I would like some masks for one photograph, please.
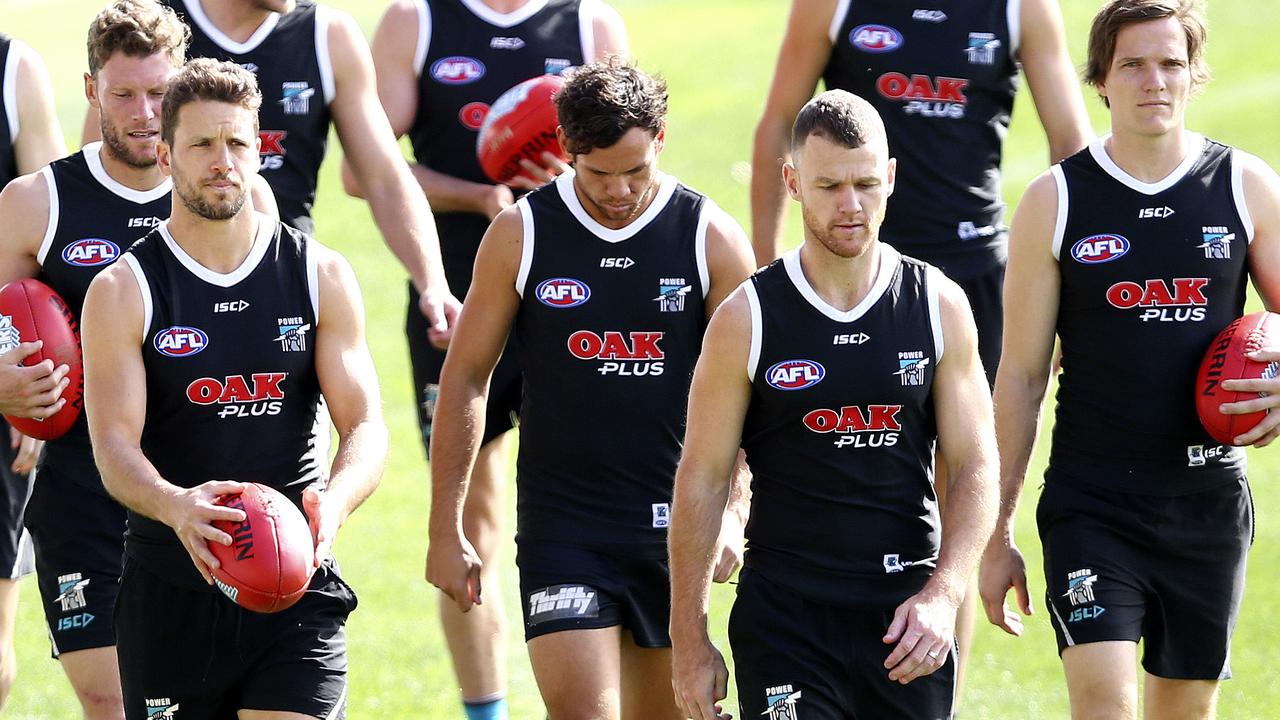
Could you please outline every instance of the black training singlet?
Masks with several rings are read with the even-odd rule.
[[[1018,17],[1022,0],[937,0],[924,6],[893,0],[840,0],[831,28],[832,54],[823,75],[826,88],[849,90],[872,103],[885,121],[891,155],[898,161],[897,182],[880,236],[906,254],[931,262],[956,279],[977,276],[1003,262],[1007,253],[1007,233],[1000,184],[1001,153],[1017,86]]]
[[[1055,479],[1084,482],[1102,477],[1110,489],[1153,494],[1183,494],[1241,477],[1245,464],[1244,452],[1213,441],[1198,421],[1194,405],[1194,381],[1203,354],[1216,334],[1242,313],[1247,277],[1246,253],[1254,231],[1244,202],[1240,173],[1232,149],[1193,134],[1187,159],[1163,181],[1145,184],[1121,170],[1106,153],[1103,138],[1052,169],[1058,188],[1058,219],[1052,247],[1062,276],[1057,331],[1062,343],[1062,364],[1050,466]]]
[[[325,476],[313,431],[320,394],[314,358],[319,296],[316,265],[305,234],[259,214],[259,228],[252,248],[241,266],[229,274],[214,273],[193,259],[172,239],[166,222],[129,250],[124,258],[139,283],[146,308],[142,352],[146,372],[147,410],[140,447],[163,478],[179,487],[192,487],[214,479],[258,482],[280,490],[300,508],[303,488]],[[125,552],[176,585],[207,588],[171,528],[131,510]]]
[[[193,33],[188,57],[208,57],[238,63],[256,75],[263,98],[259,115],[262,173],[274,192],[282,221],[310,233],[314,227],[310,215],[315,200],[318,174],[326,150],[330,121],[329,105],[336,90],[328,47],[328,8],[306,0],[298,0],[296,9],[284,15],[272,13],[245,43],[237,43],[215,27],[205,14],[198,0],[163,0],[185,20]]]
[[[20,129],[17,112],[17,73],[18,69],[17,42],[0,32],[0,189],[18,175],[14,147]]]
[[[683,439],[688,391],[706,324],[705,296],[709,286],[705,249],[706,223],[715,205],[671,176],[662,176],[652,205],[623,230],[608,230],[590,217],[575,194],[572,171],[518,202],[523,221],[523,254],[516,287],[521,299],[514,330],[524,380],[518,472],[518,541],[601,547],[624,553],[664,556],[673,480]]]
[[[505,91],[527,79],[581,65],[594,51],[590,9],[596,0],[587,0],[580,9],[580,0],[532,0],[513,13],[499,14],[478,0],[417,0],[419,28],[415,65],[418,76],[418,107],[409,133],[417,162],[444,174],[474,182],[489,183],[476,158],[476,137],[491,103]],[[449,212],[434,214],[445,260],[471,267],[481,238],[490,220],[478,213]]]
[[[103,166],[100,154],[107,152],[101,142],[87,144],[81,151],[54,162],[42,169],[49,192],[50,209],[48,227],[37,255],[41,270],[38,279],[51,287],[64,299],[78,320],[90,282],[135,242],[169,215],[171,181],[167,176],[161,184],[149,191],[133,190],[112,179]],[[94,464],[86,420],[83,414],[65,435],[47,443],[41,464],[62,468],[70,476],[99,492],[104,492]]]
[[[806,281],[797,249],[755,274],[745,286],[753,320],[748,370],[752,384],[751,399],[744,422],[742,443],[753,478],[745,563],[777,583],[818,601],[840,605],[896,603],[920,590],[935,567],[940,545],[940,522],[933,482],[933,453],[937,432],[931,384],[945,347],[937,296],[939,271],[882,245],[877,275],[867,296],[848,312],[828,305]]]

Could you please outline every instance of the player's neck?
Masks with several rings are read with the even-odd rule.
[[[165,180],[165,176],[156,163],[146,167],[136,167],[118,159],[104,144],[99,147],[99,156],[103,169],[112,180],[132,190],[143,191],[149,191],[157,187]]]
[[[1181,125],[1176,130],[1153,136],[1139,135],[1134,133],[1114,132],[1105,140],[1104,149],[1115,164],[1131,176],[1143,182],[1156,183],[1169,176],[1185,159],[1191,149],[1191,135]]]
[[[248,201],[236,217],[223,221],[209,220],[189,210],[177,195],[175,190],[171,215],[168,224],[169,233],[177,244],[193,259],[208,270],[222,274],[231,273],[241,266],[252,248],[257,235],[259,218]]]
[[[820,242],[806,238],[800,250],[800,267],[809,284],[822,300],[836,309],[847,312],[857,306],[866,296],[875,282],[881,264],[882,244],[877,240],[873,241],[860,256],[849,258],[841,257],[822,246]]]
[[[274,12],[258,7],[242,0],[186,0],[190,3],[198,3],[206,16],[215,27],[230,39],[238,43],[245,43]]]
[[[518,10],[533,0],[480,0],[480,2],[494,11],[501,14],[508,14]]]

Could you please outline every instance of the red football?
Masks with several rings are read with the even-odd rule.
[[[564,86],[564,79],[554,75],[544,75],[523,82],[506,91],[492,104],[479,131],[476,150],[478,160],[485,174],[496,183],[506,183],[522,173],[520,159],[528,159],[540,165],[542,152],[549,152],[567,161],[556,135],[559,118],[552,98]]]
[[[264,613],[278,612],[291,606],[301,598],[309,585],[313,570],[314,546],[309,524],[302,512],[287,498],[275,489],[256,483],[247,483],[243,493],[219,497],[218,504],[243,510],[247,517],[241,524],[217,520],[214,525],[234,538],[229,547],[211,541],[207,545],[222,566],[212,571],[216,586],[230,599],[248,610]]]
[[[1235,320],[1217,335],[1207,350],[1199,368],[1196,383],[1196,407],[1201,422],[1210,435],[1220,443],[1233,445],[1234,438],[1251,430],[1267,415],[1266,411],[1240,415],[1226,415],[1218,410],[1222,403],[1247,400],[1258,397],[1258,393],[1228,391],[1221,388],[1221,381],[1232,379],[1276,378],[1280,363],[1249,360],[1244,354],[1268,347],[1280,346],[1280,315],[1263,311],[1249,314]]]
[[[66,433],[80,416],[83,404],[83,373],[80,341],[77,322],[71,310],[62,298],[48,286],[32,277],[11,282],[0,289],[0,353],[7,352],[22,342],[43,340],[42,348],[26,358],[24,365],[35,365],[48,358],[57,366],[63,364],[69,365],[69,384],[62,394],[65,404],[59,412],[44,420],[5,416],[11,425],[27,436],[44,440],[56,439]]]

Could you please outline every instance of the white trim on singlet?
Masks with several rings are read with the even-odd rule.
[[[182,0],[190,19],[215,45],[232,54],[245,54],[252,51],[262,44],[275,28],[281,17],[279,13],[272,12],[268,16],[243,44],[232,39],[220,30],[206,15],[201,4],[201,0]]]
[[[317,5],[315,12],[315,48],[317,63],[325,104],[329,105],[336,96],[336,84],[332,59],[329,47],[329,28],[331,20],[330,9],[323,5]]]
[[[194,259],[178,244],[169,231],[169,220],[162,221],[158,228],[169,250],[184,267],[199,279],[211,285],[224,288],[230,288],[242,281],[257,268],[271,245],[275,232],[277,221],[260,213],[255,213],[257,222],[255,239],[249,251],[238,267],[229,273],[220,273],[207,268]]]
[[[707,297],[711,283],[707,257],[707,232],[712,212],[720,212],[720,208],[708,198],[704,202],[700,211],[695,236],[695,260],[702,289],[702,295],[704,299]]]
[[[314,251],[317,245],[314,241],[308,238],[305,242],[304,249],[306,256],[305,264],[309,298],[317,325],[320,321],[320,309],[318,269],[318,261]]]
[[[121,198],[137,204],[146,204],[161,199],[170,193],[172,186],[171,177],[167,176],[158,185],[151,189],[143,191],[130,188],[120,183],[109,175],[102,161],[101,153],[105,152],[105,148],[101,140],[84,146],[82,150],[85,162],[93,178],[106,189]]]
[[[20,42],[15,39],[11,39],[5,62],[5,72],[2,80],[3,96],[3,109],[8,121],[10,136],[8,140],[11,145],[16,143],[20,128],[18,109],[17,75],[20,58],[19,50],[21,46]]]
[[[533,260],[534,242],[534,222],[531,207],[526,198],[523,197],[515,203],[521,216],[523,232],[520,263],[515,283],[515,289],[520,297],[524,298],[525,288]]]
[[[750,382],[754,382],[762,346],[763,322],[760,301],[753,281],[749,278],[741,284],[749,305],[751,326],[750,331],[750,346],[747,367],[748,378]]]
[[[1057,192],[1057,207],[1054,228],[1051,243],[1051,251],[1054,258],[1061,261],[1060,255],[1065,233],[1068,216],[1069,200],[1069,193],[1065,175],[1060,164],[1052,165],[1050,171],[1055,181]]]
[[[47,165],[40,170],[45,179],[48,195],[49,207],[47,227],[36,257],[38,263],[43,266],[45,262],[49,249],[56,234],[60,218],[60,202],[54,174],[51,165]]]
[[[1009,34],[1009,49],[1010,57],[1017,61],[1018,53],[1020,49],[1021,13],[1021,5],[1025,0],[1008,0],[1006,11],[1006,18]]]
[[[875,271],[875,277],[866,295],[851,310],[843,311],[828,304],[809,283],[801,265],[800,247],[783,255],[783,261],[786,272],[792,283],[809,304],[827,317],[837,322],[847,323],[859,320],[884,295],[894,274],[894,267],[899,258],[898,252],[886,244],[880,244],[879,249],[880,253],[879,264]]]
[[[842,25],[848,12],[851,0],[838,0],[829,25],[828,36],[832,46],[834,48],[838,42],[838,36]]]
[[[144,342],[149,332],[153,317],[153,310],[152,297],[148,281],[144,272],[136,257],[132,254],[126,252],[120,257],[131,271],[138,285],[142,300],[144,313],[141,336]]]
[[[596,55],[596,48],[594,26],[599,0],[582,0],[579,6],[578,16],[579,22],[579,35],[582,55],[584,63],[589,63],[599,59]]]
[[[604,226],[591,217],[578,199],[573,183],[574,171],[570,170],[561,174],[555,181],[556,188],[561,198],[573,215],[584,228],[604,241],[612,243],[622,242],[636,235],[655,219],[666,207],[671,199],[678,183],[672,175],[662,174],[658,180],[658,189],[648,208],[638,217],[623,228],[611,229]]]
[[[1105,144],[1110,134],[1098,138],[1089,144],[1089,152],[1106,173],[1120,183],[1136,191],[1149,196],[1155,195],[1170,188],[1185,177],[1195,164],[1203,152],[1205,141],[1204,137],[1196,133],[1187,133],[1188,149],[1186,155],[1177,167],[1164,178],[1154,183],[1147,183],[1134,177],[1118,166],[1106,151]]]
[[[1231,181],[1232,193],[1235,206],[1245,229],[1247,242],[1251,244],[1255,235],[1255,226],[1250,212],[1248,208],[1246,196],[1244,191],[1243,168],[1242,157],[1254,157],[1232,147],[1231,152],[1231,162],[1232,166]]]
[[[483,21],[501,28],[510,28],[523,22],[546,7],[548,0],[532,0],[516,10],[506,13],[500,13],[489,7],[479,0],[458,0],[462,5]]]
[[[432,28],[432,20],[430,8],[425,0],[414,0],[414,4],[417,10],[418,22],[418,31],[413,60],[413,70],[415,77],[420,77],[422,73],[431,42]]]
[[[928,311],[935,349],[936,356],[933,361],[936,367],[943,359],[945,348],[944,327],[940,308],[939,285],[945,282],[945,277],[939,269],[929,264],[926,270],[926,294]]]

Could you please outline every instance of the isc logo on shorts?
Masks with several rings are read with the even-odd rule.
[[[152,341],[156,350],[167,357],[184,357],[194,355],[204,350],[208,345],[208,334],[197,328],[186,326],[172,326],[157,333]]]
[[[450,56],[441,59],[432,64],[430,71],[432,78],[441,83],[451,85],[467,84],[478,80],[485,75],[486,68],[479,60],[464,56]]]
[[[1130,248],[1130,242],[1122,236],[1111,234],[1097,234],[1079,240],[1072,247],[1071,254],[1074,259],[1083,264],[1100,264],[1115,260],[1126,254]]]
[[[854,28],[850,33],[849,38],[851,44],[863,51],[873,53],[884,53],[893,51],[899,48],[903,42],[903,37],[901,33],[892,27],[875,24],[865,24]]]
[[[776,389],[786,391],[802,390],[813,386],[819,383],[825,375],[825,368],[817,362],[803,359],[794,359],[776,363],[767,370],[765,378],[767,383]]]
[[[119,247],[111,241],[101,238],[84,238],[76,241],[66,246],[62,253],[62,257],[65,262],[74,266],[89,267],[104,265],[113,262],[120,254]]]
[[[550,307],[559,308],[566,308],[578,306],[588,301],[591,294],[590,288],[583,282],[568,278],[553,278],[544,281],[536,287],[535,296],[539,302]]]

